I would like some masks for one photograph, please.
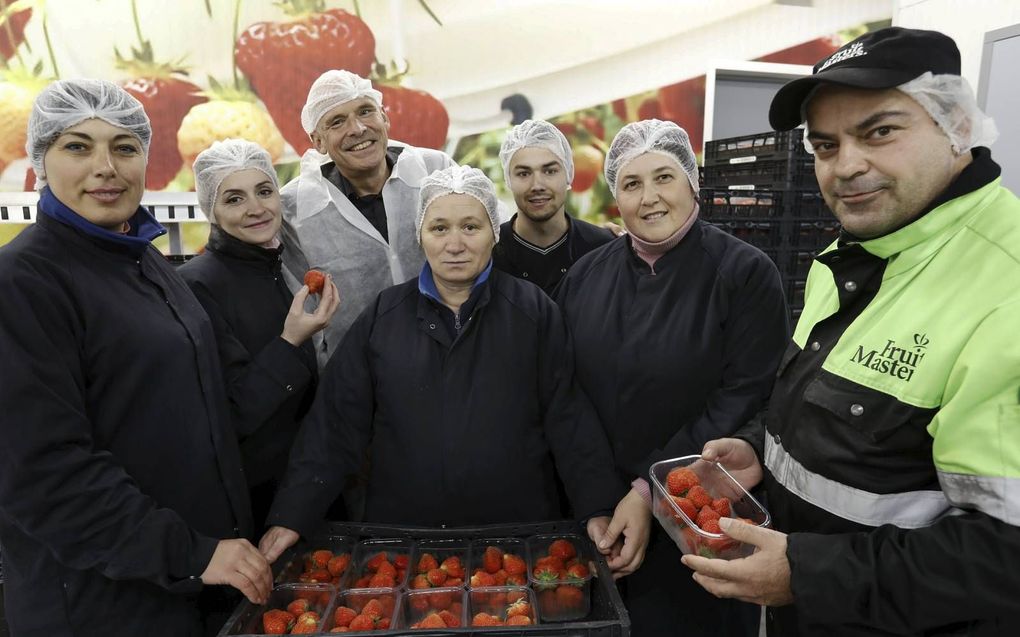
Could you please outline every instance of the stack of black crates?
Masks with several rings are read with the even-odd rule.
[[[835,240],[840,227],[822,199],[814,173],[814,157],[805,151],[802,141],[803,128],[790,131],[761,133],[706,142],[700,188],[701,218],[760,249],[774,260],[782,277],[792,319],[797,320],[803,308],[805,280],[815,254]]]

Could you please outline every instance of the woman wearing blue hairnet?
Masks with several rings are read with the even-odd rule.
[[[151,130],[141,104],[116,85],[91,79],[51,83],[36,99],[30,119],[27,146],[40,190],[37,222],[0,251],[0,357],[5,361],[0,376],[0,543],[3,547],[7,620],[14,635],[202,635],[202,614],[216,608],[216,589],[202,591],[203,584],[230,584],[256,603],[265,600],[272,585],[268,564],[246,538],[254,532],[236,440],[232,430],[210,323],[191,291],[149,241],[165,231],[140,204]]]
[[[291,280],[298,293],[290,294],[281,263],[284,249],[278,236],[283,216],[277,177],[268,152],[253,142],[233,138],[217,142],[197,156],[193,166],[199,203],[212,224],[206,250],[178,270],[205,309],[213,324],[233,417],[238,433],[256,529],[261,529],[286,464],[288,454],[300,421],[312,403],[318,374],[315,354],[310,337],[325,327],[339,306],[339,291],[330,279],[321,291],[320,299],[312,312],[303,310],[310,293],[308,287]],[[328,514],[332,520],[347,517],[340,499]]]

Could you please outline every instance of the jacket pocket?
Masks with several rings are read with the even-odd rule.
[[[810,382],[804,393],[805,402],[820,408],[832,415],[835,422],[850,428],[872,442],[880,442],[901,431],[905,426],[910,425],[909,430],[900,433],[909,438],[918,437],[917,443],[930,442],[930,437],[925,428],[937,410],[920,408],[904,403],[893,396],[864,386],[823,370],[819,377]]]

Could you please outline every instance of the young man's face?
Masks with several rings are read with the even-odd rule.
[[[896,89],[873,90],[825,85],[809,102],[807,112],[809,139],[815,149],[815,171],[823,198],[847,232],[864,239],[885,235],[906,225],[952,182],[966,164],[969,154],[962,158],[953,152],[950,140],[916,101]]]
[[[378,104],[370,98],[364,97],[344,103],[327,112],[321,119],[311,137],[316,149],[321,153],[329,155],[343,175],[370,173],[377,169],[385,160],[390,122]]]
[[[532,221],[541,223],[552,218],[563,210],[568,186],[566,171],[557,156],[546,148],[534,147],[526,147],[517,151],[510,160],[509,173],[510,181],[508,185],[514,197],[518,210]]]

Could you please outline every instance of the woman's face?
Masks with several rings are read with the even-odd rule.
[[[640,155],[629,162],[619,171],[617,179],[617,203],[625,226],[630,233],[646,242],[661,242],[677,232],[692,214],[695,203],[693,191],[686,175],[675,161],[659,153],[651,152]]]
[[[435,199],[427,209],[423,221],[421,241],[428,262],[437,281],[452,287],[471,285],[488,264],[495,241],[491,223],[484,206],[475,198],[466,194],[448,194]]]
[[[88,119],[63,131],[46,152],[43,159],[43,167],[50,190],[64,204],[93,224],[115,232],[125,230],[125,224],[137,211],[144,191],[146,160],[141,142],[128,131],[98,119]]]
[[[234,172],[223,179],[218,189],[214,209],[214,215],[216,222],[225,232],[246,243],[260,245],[269,242],[277,235],[282,221],[280,195],[272,180],[262,170],[251,168]]]

